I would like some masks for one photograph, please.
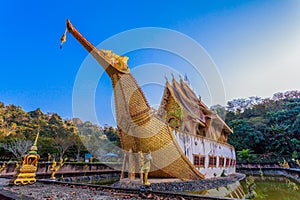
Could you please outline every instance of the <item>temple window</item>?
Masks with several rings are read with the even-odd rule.
[[[226,158],[226,167],[229,167],[230,165],[231,159],[230,158]]]
[[[236,164],[236,160],[232,159],[231,160],[231,167],[234,167]]]
[[[200,159],[199,155],[194,154],[193,156],[194,158],[194,165],[197,167],[201,166],[200,165]]]
[[[209,167],[216,167],[216,165],[217,157],[215,156],[209,156]]]
[[[198,168],[203,167],[204,169],[205,165],[205,156],[201,156],[200,154],[195,154],[193,155],[194,159],[194,165]]]
[[[200,167],[203,167],[204,169],[205,165],[205,156],[200,156]]]
[[[225,159],[224,157],[219,157],[219,166],[220,168],[224,167],[224,163]]]

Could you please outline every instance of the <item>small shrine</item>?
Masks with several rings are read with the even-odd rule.
[[[37,152],[38,148],[37,147],[37,143],[39,135],[39,132],[36,137],[33,145],[30,149],[28,153],[22,157],[21,166],[20,168],[17,176],[13,183],[16,185],[20,185],[20,184],[24,185],[29,184],[34,184],[36,181],[36,174],[38,161],[40,157],[38,153]]]

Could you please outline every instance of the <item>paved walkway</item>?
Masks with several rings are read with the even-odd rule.
[[[245,174],[235,173],[237,174],[233,174],[226,176],[228,177],[220,177],[207,179],[195,180],[182,181],[179,179],[148,179],[151,184],[151,186],[152,190],[157,191],[179,192],[190,191],[195,191],[211,189],[226,186],[230,184],[234,183],[245,178]],[[114,187],[129,188],[139,189],[141,186],[140,178],[130,182],[128,179],[124,179],[121,181],[113,184]]]
[[[34,185],[18,186],[7,186],[8,179],[0,178],[0,184],[3,184],[0,188],[0,195],[9,193],[18,197],[10,199],[19,199],[20,195],[25,200],[37,199],[40,200],[69,200],[67,199],[77,200],[86,199],[84,200],[121,199],[160,199],[159,195],[163,195],[162,198],[167,199],[182,199],[182,195],[186,196],[183,198],[192,199],[228,199],[225,198],[197,196],[188,194],[181,194],[178,196],[177,192],[199,189],[214,187],[228,184],[244,177],[242,174],[235,174],[227,177],[216,178],[208,180],[186,181],[181,181],[178,179],[149,179],[152,183],[151,188],[156,191],[163,191],[158,194],[149,192],[148,194],[141,190],[140,189],[135,191],[131,190],[128,193],[127,189],[123,191],[119,192],[114,188],[103,188],[86,184],[73,184],[62,183],[58,184],[52,183],[46,184],[38,182]],[[123,188],[131,188],[138,187],[139,189],[139,183],[135,184],[129,184],[125,182],[119,182],[118,186],[123,186]],[[165,194],[159,194],[163,192],[168,192]],[[169,195],[176,195],[172,196]]]
[[[4,178],[0,178],[0,187],[8,185],[9,181],[9,179]]]

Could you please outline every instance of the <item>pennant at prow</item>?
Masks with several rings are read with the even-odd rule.
[[[66,27],[65,31],[60,40],[61,41],[60,46],[60,50],[62,47],[63,43],[67,42],[66,41],[66,37],[67,29]]]

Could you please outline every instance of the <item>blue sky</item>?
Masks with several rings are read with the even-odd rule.
[[[22,106],[27,112],[40,107],[44,112],[55,112],[66,118],[72,118],[72,95],[74,83],[79,69],[82,63],[87,56],[87,52],[69,35],[63,49],[59,49],[59,40],[65,28],[65,19],[70,18],[72,22],[92,43],[97,44],[118,33],[135,28],[150,27],[160,27],[175,30],[187,35],[199,43],[204,48],[214,61],[217,66],[222,78],[226,95],[226,100],[251,96],[258,96],[267,97],[278,91],[300,89],[299,77],[300,67],[300,1],[295,0],[243,1],[231,0],[221,1],[193,1],[138,1],[88,1],[46,1],[0,1],[0,35],[1,39],[0,54],[1,77],[0,82],[0,100],[6,104],[14,104]],[[106,124],[114,124],[112,115],[103,109],[111,106],[111,89],[110,82],[107,77],[103,77],[99,83],[96,95],[96,106],[98,121],[101,125]],[[183,61],[174,61],[172,57],[163,52],[141,51],[128,53],[130,68],[153,62],[171,65]],[[158,104],[161,100],[162,86],[144,86],[144,91],[151,104]],[[201,95],[206,96],[204,90]],[[190,76],[189,72],[182,71]]]

